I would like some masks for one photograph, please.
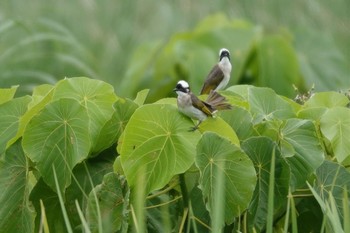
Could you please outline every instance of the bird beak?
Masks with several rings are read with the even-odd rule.
[[[173,89],[174,93],[175,92],[179,90],[176,88]]]

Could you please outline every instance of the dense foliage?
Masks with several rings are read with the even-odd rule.
[[[193,122],[178,112],[173,98],[162,99],[154,103],[144,104],[148,91],[140,91],[135,100],[131,100],[116,96],[111,86],[101,81],[81,77],[62,80],[55,85],[37,86],[31,96],[13,98],[16,87],[1,90],[1,167],[0,186],[3,191],[0,196],[2,206],[0,214],[2,232],[36,232],[45,226],[52,232],[60,232],[69,229],[97,232],[103,229],[107,232],[147,229],[151,232],[163,232],[185,227],[201,233],[211,227],[215,233],[225,224],[226,228],[262,231],[271,224],[278,229],[292,227],[291,223],[303,222],[306,215],[320,223],[312,226],[316,232],[322,226],[331,231],[337,227],[345,228],[349,214],[349,202],[344,202],[349,195],[350,173],[344,167],[349,163],[350,155],[350,117],[349,100],[345,95],[335,92],[314,93],[302,105],[276,94],[273,90],[246,85],[233,86],[222,92],[234,106],[232,110],[222,112],[219,117],[206,120],[197,132],[188,132]],[[298,221],[293,222],[288,218],[295,208],[299,211]],[[328,215],[330,208],[338,218],[339,224],[334,223]],[[317,208],[324,212],[325,219],[318,213]],[[307,227],[300,224],[298,228]]]

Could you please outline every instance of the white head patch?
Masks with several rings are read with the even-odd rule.
[[[226,53],[230,54],[228,49],[224,48],[222,48],[221,50],[220,48],[219,55],[220,57],[223,52],[228,52]]]
[[[177,84],[182,86],[184,88],[189,88],[189,84],[185,81],[184,80],[180,80]]]

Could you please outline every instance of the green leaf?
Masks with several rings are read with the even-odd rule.
[[[308,120],[292,119],[288,119],[283,125],[281,129],[280,134],[282,156],[286,158],[291,168],[292,177],[291,182],[291,187],[295,188],[303,186],[308,176],[316,170],[322,163],[324,159],[324,152],[317,134],[316,129],[312,121]]]
[[[290,97],[295,95],[295,92],[293,88],[292,84],[297,84],[301,83],[301,77],[299,73],[299,66],[296,54],[290,42],[283,37],[279,35],[274,35],[270,36],[266,36],[261,39],[257,45],[258,79],[255,83],[259,86],[266,86],[271,88],[275,90],[278,94],[283,94]]]
[[[167,184],[174,175],[185,172],[194,162],[195,152],[195,146],[201,135],[197,132],[188,132],[188,130],[193,124],[191,120],[179,113],[176,107],[172,105],[162,104],[143,105],[137,109],[130,119],[124,131],[124,135],[119,142],[122,166],[125,172],[128,183],[131,188],[140,185],[139,181],[143,179],[146,193],[161,188]]]
[[[50,85],[43,85],[36,87],[33,91],[32,100],[28,105],[28,109],[20,119],[17,133],[15,137],[9,141],[8,145],[10,145],[16,141],[21,137],[23,136],[23,133],[29,121],[39,112],[52,100],[52,96],[54,88]]]
[[[55,191],[55,183],[53,175],[53,166],[55,168],[61,191],[68,187],[71,181],[71,174],[73,167],[87,157],[90,149],[89,126],[89,119],[85,108],[74,99],[60,99],[49,104],[43,109],[41,113],[33,117],[31,121],[29,122],[23,135],[23,140],[22,144],[25,152],[30,159],[35,162],[45,182]]]
[[[240,143],[235,131],[234,131],[232,127],[222,119],[219,117],[215,117],[217,118],[208,118],[200,124],[199,129],[200,132],[203,133],[208,131],[217,133],[223,137],[227,138],[229,140],[234,144],[238,146],[240,145]]]
[[[52,95],[52,91],[55,87],[52,85],[46,84],[42,84],[44,85],[40,85],[34,88],[33,91],[32,97],[33,99],[29,106],[29,108],[35,107],[34,106],[39,104],[43,99],[48,97],[49,95],[49,100],[51,100]]]
[[[350,155],[350,109],[342,107],[335,107],[330,109],[321,117],[320,124],[321,131],[324,136],[330,141],[334,154],[338,161],[341,162],[347,159]]]
[[[274,141],[277,141],[279,137],[280,130],[283,123],[283,121],[278,119],[270,119],[272,120],[264,121],[263,121],[255,125],[254,127],[259,134],[259,135],[264,136],[266,136],[270,138]]]
[[[157,104],[170,104],[176,106],[177,106],[177,99],[175,98],[163,98],[155,102]]]
[[[13,99],[14,95],[15,95],[16,91],[19,86],[17,85],[18,86],[13,86],[10,88],[0,88],[0,105],[12,99]]]
[[[117,99],[117,96],[115,95],[113,87],[111,85],[99,80],[95,80],[82,77],[72,78],[63,80],[58,83],[55,89],[53,100],[57,100],[63,98],[72,98],[76,100],[85,107],[89,118],[89,127],[91,140],[93,144],[92,147],[92,152],[96,153],[100,152],[100,148],[104,148],[109,145],[96,144],[102,142],[95,139],[101,134],[101,130],[106,123],[106,122],[110,120],[114,112],[113,105]]]
[[[233,92],[229,90],[223,90],[225,91],[220,91],[220,94],[222,94],[232,106],[240,107],[245,109],[246,110],[250,109],[249,108],[249,104],[247,100],[239,94]]]
[[[295,117],[295,112],[294,114],[293,108],[289,103],[275,93],[272,89],[266,88],[250,87],[248,90],[248,98],[250,106],[250,109],[254,119],[254,123],[258,123],[265,120],[270,120],[275,118],[282,119],[286,119],[290,118]]]
[[[146,89],[138,92],[136,97],[134,101],[138,106],[140,106],[144,104],[146,99],[148,95],[150,90],[148,89]]]
[[[248,215],[248,221],[251,228],[254,227],[260,231],[263,230],[266,225],[268,204],[268,194],[269,186],[274,184],[274,213],[277,214],[285,208],[289,185],[290,175],[290,170],[288,164],[282,157],[280,152],[277,148],[277,144],[267,137],[251,137],[242,143],[242,148],[253,162],[256,170],[258,180],[254,192],[252,200],[250,204]],[[272,154],[275,149],[275,173],[274,175],[275,179],[273,184],[269,183],[271,160]]]
[[[328,161],[324,161],[324,163],[317,169],[316,174],[316,183],[314,184],[314,188],[320,196],[324,202],[328,201],[330,194],[334,197],[339,216],[344,220],[342,221],[348,221],[348,219],[343,219],[344,215],[344,207],[342,202],[344,195],[344,191],[346,191],[348,197],[350,194],[350,174],[345,168],[338,164]],[[350,208],[350,203],[346,203],[349,205],[345,208]]]
[[[255,87],[251,85],[233,85],[235,86],[231,86],[226,89],[226,91],[229,91],[234,93],[237,94],[242,97],[246,100],[248,100],[248,96],[249,90],[251,87]]]
[[[117,174],[113,173],[109,173],[104,176],[102,184],[98,185],[90,192],[88,201],[87,210],[87,220],[89,224],[90,228],[92,232],[98,232],[99,220],[102,227],[103,231],[108,232],[116,232],[120,230],[123,222],[127,220],[127,211],[129,195],[129,191],[125,180],[121,179]]]
[[[200,175],[199,186],[203,193],[208,210],[212,218],[215,211],[222,211],[224,215],[222,220],[223,220],[227,223],[232,223],[235,217],[241,215],[248,206],[251,200],[256,183],[256,175],[253,163],[245,153],[240,148],[233,144],[228,140],[214,133],[206,132],[203,135],[197,146],[197,154],[195,162],[200,171]],[[214,204],[220,202],[223,209],[214,209],[219,207]]]
[[[304,109],[311,108],[318,108],[323,107],[328,108],[337,107],[346,107],[349,102],[349,99],[343,94],[336,92],[321,92],[317,93],[314,93],[309,100],[306,101],[303,107]]]
[[[298,112],[298,118],[307,119],[313,120],[319,122],[319,121],[321,117],[327,110],[327,108],[323,107],[312,107],[314,108],[309,108],[303,109]]]
[[[20,119],[25,112],[27,111],[27,107],[30,101],[31,101],[31,97],[27,96],[23,96],[25,97],[16,98],[8,101],[7,102],[0,105],[0,153],[4,152],[7,146],[8,141],[13,138],[16,134],[18,130]]]
[[[125,173],[122,167],[120,156],[118,156],[115,160],[113,164],[113,170],[114,172],[119,174],[121,175],[125,175]]]
[[[0,212],[0,232],[6,232],[10,233],[21,232],[34,232],[34,223],[35,213],[29,201],[29,194],[30,190],[29,183],[29,172],[28,163],[21,146],[21,142],[19,141],[13,145],[1,156],[0,165],[0,189],[2,190],[0,193],[0,206],[1,204]]]
[[[115,111],[110,120],[107,121],[103,126],[96,140],[97,140],[96,146],[95,150],[102,151],[117,142],[119,138],[124,130],[130,118],[135,111],[139,107],[136,103],[128,99],[119,99],[114,105]]]
[[[253,128],[253,124],[252,122],[253,120],[251,115],[248,111],[243,108],[235,106],[234,107],[233,105],[232,110],[226,111],[222,111],[219,116],[223,119],[233,128],[240,140],[244,140],[252,136],[257,134],[256,130]]]

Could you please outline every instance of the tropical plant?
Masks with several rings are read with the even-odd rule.
[[[13,98],[17,87],[1,90],[0,103],[0,148],[1,152],[0,173],[1,232],[174,232],[216,232],[237,230],[242,232],[307,231],[339,232],[348,230],[350,177],[347,167],[350,160],[350,118],[349,99],[343,94],[335,92],[318,92],[304,98],[304,103],[300,104],[277,94],[272,89],[243,85],[231,86],[221,93],[234,105],[232,110],[221,112],[218,117],[205,120],[196,133],[187,131],[195,122],[178,112],[175,98],[161,99],[153,103],[145,104],[149,90],[139,91],[134,101],[115,94],[112,86],[102,81],[80,77],[61,80],[54,85],[38,85],[30,96]],[[311,218],[315,224],[304,224]]]
[[[258,26],[243,20],[232,20],[223,14],[214,14],[204,19],[190,31],[160,33],[158,26],[151,28],[126,20],[132,18],[143,20],[137,9],[152,10],[151,4],[144,9],[134,2],[119,2],[119,15],[105,3],[100,3],[94,12],[85,2],[76,3],[72,6],[71,11],[81,7],[88,17],[89,30],[85,33],[81,26],[85,14],[70,14],[77,20],[67,20],[70,25],[60,22],[58,11],[67,11],[66,4],[47,7],[52,18],[39,17],[33,21],[1,19],[0,86],[20,85],[0,89],[0,232],[274,232],[350,232],[349,181],[350,148],[349,69],[348,62],[337,46],[343,40],[347,46],[347,31],[332,26],[332,32],[340,38],[321,36],[317,27],[306,20],[290,30]],[[187,131],[195,122],[178,112],[172,90],[179,79],[186,79],[197,94],[206,75],[217,60],[217,53],[221,47],[227,47],[231,52],[233,68],[229,87],[221,92],[233,106],[232,110],[220,112],[216,118],[207,119],[195,133]],[[147,29],[157,34],[147,42],[140,39]],[[94,37],[96,21],[104,25],[100,37]],[[110,21],[126,22],[115,32],[111,30]],[[182,12],[183,7],[164,2],[162,6]],[[344,6],[343,16],[339,15],[338,22],[346,21],[348,14]],[[250,8],[242,3],[246,11],[260,8],[259,2]],[[7,3],[0,9],[12,9],[12,3]],[[139,25],[130,34],[130,25]],[[37,1],[35,6],[47,6],[43,2]],[[77,74],[93,78],[75,77]],[[187,21],[185,16],[177,22]],[[280,12],[275,6],[271,11]],[[113,16],[104,17],[111,11]]]

